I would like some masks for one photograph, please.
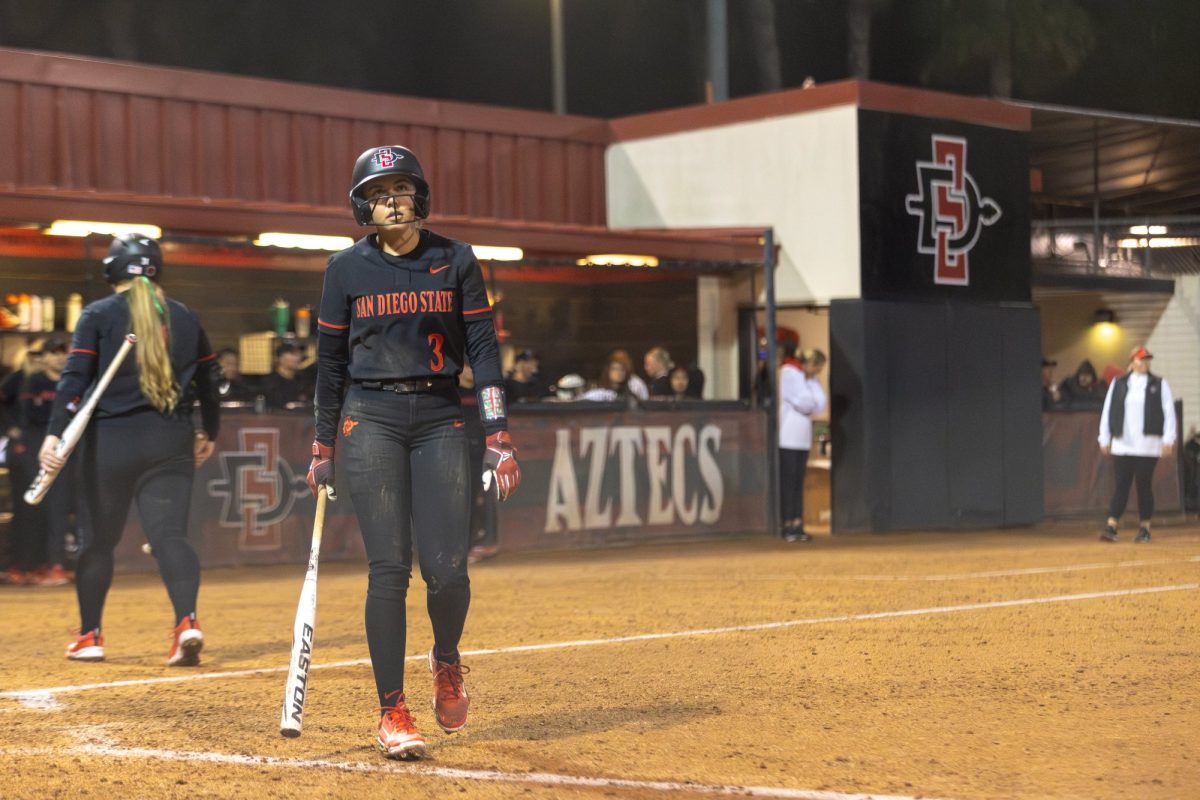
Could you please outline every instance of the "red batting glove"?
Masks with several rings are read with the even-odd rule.
[[[312,447],[313,458],[307,473],[307,483],[315,498],[321,486],[325,486],[329,500],[336,500],[334,468],[334,450],[333,446],[324,445],[314,440]]]
[[[485,467],[483,478],[484,491],[488,491],[494,482],[498,499],[503,503],[518,487],[521,480],[521,471],[515,457],[517,452],[507,431],[499,431],[488,436],[486,440],[486,450],[484,455]]]

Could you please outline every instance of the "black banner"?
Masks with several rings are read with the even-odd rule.
[[[946,299],[991,302],[1030,302],[1029,164],[1026,132],[898,114],[859,110],[859,132],[862,298],[866,300]]]

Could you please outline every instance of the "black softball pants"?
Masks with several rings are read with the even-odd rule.
[[[810,450],[779,448],[780,468],[780,485],[781,521],[786,524],[789,520],[798,519],[803,520],[803,492],[807,463]]]
[[[76,586],[81,618],[81,632],[99,628],[106,596],[112,582],[115,549],[121,539],[131,503],[136,500],[143,529],[156,560],[174,610],[171,626],[195,611],[200,579],[200,562],[186,535],[194,470],[194,430],[190,419],[181,416],[167,417],[151,410],[119,417],[92,420],[82,443],[82,464],[78,477],[84,496]]]
[[[470,586],[467,570],[471,481],[481,479],[469,470],[468,439],[456,390],[403,394],[382,390],[370,390],[353,385],[346,396],[339,428],[339,488],[348,492],[357,513],[369,567],[365,617],[366,635],[381,707],[386,696],[403,689],[406,640],[406,598],[411,576],[414,544],[426,590],[426,602],[439,661],[455,662],[470,601]]]
[[[1158,461],[1158,457],[1116,455],[1114,459],[1115,488],[1109,510],[1109,516],[1119,520],[1126,508],[1132,483],[1136,480],[1139,521],[1149,521],[1153,515],[1154,503],[1152,484],[1153,474]]]

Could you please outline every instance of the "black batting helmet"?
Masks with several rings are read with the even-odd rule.
[[[143,276],[157,282],[160,278],[163,263],[161,251],[158,242],[154,239],[137,234],[128,233],[115,237],[109,248],[109,255],[103,260],[105,280],[109,283],[114,284],[125,280]]]
[[[412,151],[402,146],[381,146],[368,149],[358,157],[353,170],[349,198],[358,225],[371,225],[372,217],[371,203],[362,194],[362,187],[372,179],[385,175],[403,175],[412,179],[416,186],[416,195],[414,199],[414,214],[417,219],[426,219],[430,210],[430,189],[418,159]]]

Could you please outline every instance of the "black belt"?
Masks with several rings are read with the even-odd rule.
[[[390,391],[402,394],[438,391],[457,386],[457,379],[452,377],[434,377],[421,379],[382,381],[354,381],[354,383],[364,389],[378,391]]]

